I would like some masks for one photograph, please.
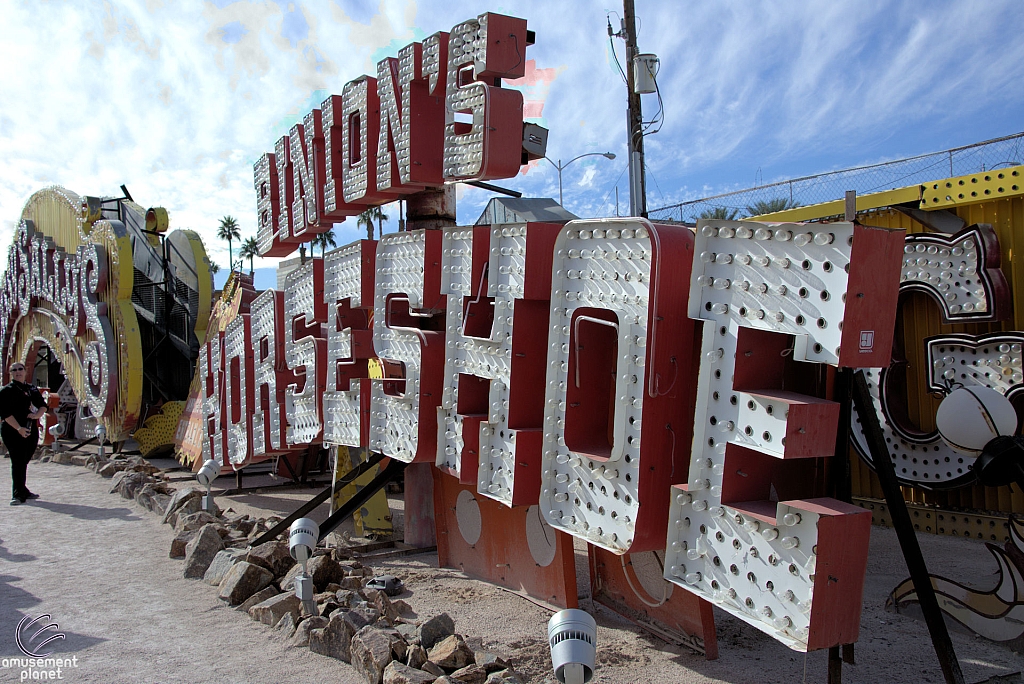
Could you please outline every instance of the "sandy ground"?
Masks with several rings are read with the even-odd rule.
[[[55,658],[77,656],[77,667],[63,669],[63,680],[74,682],[361,682],[349,665],[284,645],[277,633],[218,601],[215,587],[181,578],[181,561],[167,558],[172,530],[135,503],[107,493],[109,482],[82,467],[31,463],[28,485],[44,498],[21,507],[6,507],[6,496],[0,504],[0,658],[16,656],[15,628],[22,617],[49,613],[67,639],[53,642]],[[598,667],[594,683],[826,682],[826,653],[795,653],[744,624],[716,610],[720,658],[713,662],[647,635],[588,598],[585,549],[576,550],[582,608],[592,612],[598,620]],[[373,567],[401,576],[408,587],[404,597],[422,617],[447,611],[470,641],[507,657],[530,682],[553,682],[545,636],[550,612],[514,594],[437,567],[436,553],[379,561]],[[844,666],[843,682],[942,682],[924,623],[883,611],[886,594],[908,575],[892,530],[873,528],[860,640],[856,648],[857,666]],[[946,537],[919,535],[930,570],[984,587],[994,586],[995,563],[982,544]],[[953,641],[968,683],[1024,669],[1024,659],[1003,646],[955,632]],[[284,514],[309,499],[316,489],[267,489],[217,501],[238,511]],[[0,493],[10,490],[9,461],[0,459]],[[0,667],[0,682],[20,681],[22,670]],[[311,516],[321,520],[329,513],[325,504]],[[191,478],[182,472],[171,477],[183,484]]]

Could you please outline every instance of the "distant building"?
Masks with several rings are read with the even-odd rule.
[[[494,225],[536,222],[563,223],[580,218],[569,212],[551,198],[526,198],[496,197],[491,199],[474,225]]]

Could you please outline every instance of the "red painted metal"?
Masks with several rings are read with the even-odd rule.
[[[652,596],[644,587],[634,568],[634,554],[617,555],[589,544],[588,551],[593,599],[643,628],[653,632],[660,637],[669,639],[703,652],[707,660],[718,659],[718,648],[712,604],[692,594],[676,587],[659,576],[667,595]],[[663,555],[658,558],[663,562]]]
[[[534,507],[519,506],[511,508],[475,493],[475,489],[458,483],[455,478],[434,469],[434,495],[439,566],[459,569],[471,576],[520,592],[545,603],[562,608],[574,608],[578,606],[573,542],[570,536],[548,527],[543,530],[554,547],[553,559],[547,564],[542,566],[534,556],[527,539],[528,515],[540,520],[539,511]],[[471,545],[463,536],[457,516],[457,510],[460,493],[474,499],[479,511],[480,535]]]
[[[855,224],[850,262],[850,271],[843,320],[843,331],[838,366],[850,368],[875,368],[887,366],[890,362],[905,238],[905,232]],[[865,343],[869,332],[871,342],[870,346]]]

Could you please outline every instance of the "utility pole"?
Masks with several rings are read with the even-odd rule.
[[[642,129],[642,115],[640,95],[634,90],[634,58],[638,53],[635,23],[635,12],[633,0],[624,0],[624,10],[623,29],[625,33],[626,55],[626,71],[628,94],[628,135],[630,194],[630,211],[632,216],[647,217],[646,188],[644,168],[644,147]]]

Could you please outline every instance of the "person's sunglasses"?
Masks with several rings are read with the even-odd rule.
[[[11,372],[22,372],[26,370],[24,367],[15,367],[10,369]]]

